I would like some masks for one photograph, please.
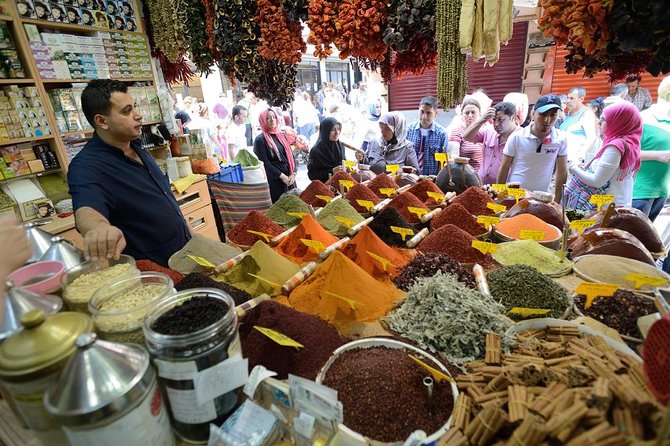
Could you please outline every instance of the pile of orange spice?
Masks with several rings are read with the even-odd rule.
[[[412,252],[408,250],[393,248],[384,243],[370,228],[366,226],[342,249],[342,253],[368,273],[378,279],[382,279],[395,276],[399,270],[413,257]]]
[[[297,263],[303,264],[319,259],[319,251],[312,247],[307,246],[302,240],[305,239],[320,242],[323,247],[327,247],[333,243],[337,242],[339,239],[328,232],[309,214],[303,218],[298,226],[275,247],[275,250],[284,256]]]
[[[531,214],[519,214],[519,215],[503,220],[495,226],[496,231],[501,234],[510,238],[517,239],[522,239],[522,231],[541,231],[543,237],[537,241],[552,241],[561,236],[561,232],[555,227],[546,223],[539,218]]]

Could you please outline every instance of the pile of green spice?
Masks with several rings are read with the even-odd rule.
[[[514,265],[525,265],[533,267],[543,274],[556,274],[568,270],[572,267],[572,262],[566,258],[560,258],[556,252],[532,240],[521,240],[498,244],[497,250],[492,254],[495,260],[502,264],[507,266]]]
[[[338,236],[343,236],[347,234],[349,227],[364,220],[364,219],[350,203],[344,199],[340,199],[329,202],[320,212],[317,217],[317,222],[329,232]]]
[[[472,272],[463,268],[458,262],[446,254],[434,253],[427,253],[425,254],[420,254],[408,262],[392,280],[397,287],[404,291],[408,291],[411,286],[417,279],[427,277],[433,277],[439,272],[455,276],[461,282],[474,289],[476,286]]]
[[[570,304],[567,291],[555,282],[532,267],[524,265],[511,265],[502,267],[487,274],[487,278],[491,295],[504,306],[507,311],[513,308],[541,309],[550,311],[543,315],[532,315],[532,317],[544,317],[561,318]],[[516,314],[508,314],[514,319],[523,319],[523,316]]]
[[[637,325],[637,318],[656,312],[654,301],[650,298],[636,294],[630,291],[619,289],[610,297],[596,297],[593,301],[589,309],[585,309],[586,296],[582,295],[575,296],[574,301],[580,311],[585,315],[595,319],[614,329],[622,335],[641,339],[643,337]]]
[[[243,167],[252,167],[259,166],[261,163],[259,159],[247,149],[240,149],[231,162],[235,163],[239,163]]]
[[[295,226],[300,223],[302,216],[296,214],[306,214],[310,213],[309,206],[297,196],[288,193],[281,196],[279,200],[272,205],[265,214],[269,218],[276,223],[287,228]],[[297,215],[289,215],[289,213],[294,213]]]
[[[490,331],[503,336],[512,323],[506,318],[502,317],[505,308],[494,299],[477,291],[458,281],[455,276],[439,272],[433,277],[418,279],[411,287],[402,305],[385,318],[391,330],[416,343],[422,348],[441,354],[452,364],[461,367],[468,362],[483,358],[485,353],[485,337],[481,334]]]

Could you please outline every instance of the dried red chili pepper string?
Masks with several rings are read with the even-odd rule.
[[[258,48],[259,54],[267,59],[276,59],[281,60],[289,64],[294,64],[300,61],[303,52],[306,51],[306,45],[302,37],[302,26],[299,21],[292,21],[288,19],[286,10],[283,5],[281,0],[257,0],[256,18],[260,27],[260,44]]]

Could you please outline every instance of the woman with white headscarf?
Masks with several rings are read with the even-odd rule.
[[[382,137],[371,141],[370,141],[362,161],[366,164],[369,164],[371,169],[376,175],[385,172],[387,165],[411,166],[418,172],[419,169],[417,157],[412,143],[407,138],[407,127],[405,118],[400,112],[390,112],[382,114],[378,122]]]

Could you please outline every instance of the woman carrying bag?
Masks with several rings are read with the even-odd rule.
[[[632,192],[635,174],[640,167],[640,144],[642,133],[642,119],[640,113],[632,103],[622,102],[610,106],[605,109],[600,119],[603,141],[602,146],[591,162],[585,166],[572,165],[569,170],[572,175],[569,179],[566,188],[566,207],[590,211],[596,210],[596,206],[590,203],[591,195],[609,194],[614,195],[614,203],[618,206],[625,206],[630,207],[632,203]]]
[[[281,196],[285,192],[296,187],[295,182],[295,163],[290,145],[285,136],[280,130],[280,124],[274,111],[268,108],[260,113],[259,122],[262,132],[254,141],[253,149],[255,154],[264,164],[270,190],[271,198],[273,203],[277,201]]]

